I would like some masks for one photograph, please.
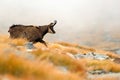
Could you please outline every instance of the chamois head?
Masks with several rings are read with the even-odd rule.
[[[56,26],[57,21],[55,19],[54,23],[50,23],[48,26],[48,33],[52,33],[55,34],[56,33],[54,29],[55,24]]]

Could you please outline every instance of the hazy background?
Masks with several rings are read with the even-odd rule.
[[[0,0],[0,32],[8,34],[7,32],[10,25],[11,26],[13,24],[22,24],[26,25],[28,24],[39,25],[43,25],[48,24],[53,21],[56,20],[58,21],[57,26],[56,24],[55,29],[57,33],[54,35],[47,34],[48,38],[45,37],[45,39],[49,40],[48,39],[56,41],[69,41],[73,42],[80,43],[80,39],[85,37],[81,37],[80,38],[81,34],[84,36],[82,33],[87,32],[85,33],[91,34],[88,32],[92,31],[93,35],[95,31],[108,31],[116,29],[119,30],[120,20],[120,0]]]

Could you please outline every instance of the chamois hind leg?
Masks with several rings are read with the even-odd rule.
[[[39,40],[39,42],[43,43],[47,48],[47,45],[45,41],[44,40]]]

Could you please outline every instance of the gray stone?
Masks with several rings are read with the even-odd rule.
[[[94,71],[90,71],[87,73],[94,74],[106,74],[107,72],[103,70],[92,70]]]
[[[95,52],[88,52],[90,53],[86,53],[85,58],[95,59],[94,58],[95,54],[93,53]]]
[[[25,44],[25,47],[28,49],[34,49],[36,47],[34,47],[32,42],[29,42]]]
[[[35,47],[34,47],[32,42],[29,42],[25,44],[26,50],[26,51],[30,52],[34,50],[32,49],[35,49]]]
[[[80,54],[80,53],[73,56],[77,59],[84,58],[94,59],[103,60],[105,60],[110,58],[110,57],[106,55],[98,53],[90,52],[85,54]]]
[[[102,54],[95,54],[94,59],[103,60],[109,59],[109,56]]]
[[[74,57],[77,59],[84,58],[86,56],[83,54],[77,53],[79,54],[75,54]]]
[[[76,59],[87,58],[92,59],[103,60],[110,59],[110,57],[104,54],[97,53],[91,52],[85,54],[79,53],[74,55],[71,53],[66,53],[67,55],[74,59]]]

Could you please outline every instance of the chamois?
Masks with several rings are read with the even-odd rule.
[[[55,26],[57,22],[55,19],[54,23],[50,23],[49,25],[38,26],[28,25],[20,25],[22,24],[14,25],[10,26],[10,27],[8,31],[10,34],[10,38],[16,39],[17,38],[25,38],[26,39],[30,42],[37,43],[35,42],[40,42],[44,44],[46,46],[47,46],[45,41],[43,40],[43,36],[44,37],[46,33],[51,33],[55,34],[56,33],[54,29],[54,25]]]

